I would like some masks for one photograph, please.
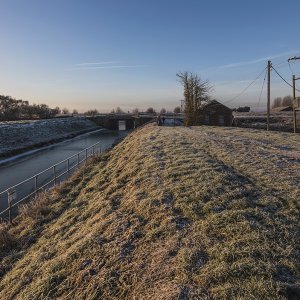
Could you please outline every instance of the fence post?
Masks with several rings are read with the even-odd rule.
[[[36,194],[38,187],[38,180],[37,182],[38,178],[38,175],[35,175],[34,181],[35,179],[34,183],[35,191]]]
[[[69,176],[72,168],[76,166],[76,159],[74,165],[69,161],[75,157],[76,157],[76,154],[59,163],[58,163],[38,174],[34,175],[30,178],[25,181],[31,180],[31,185],[33,180],[34,189],[34,193],[36,193],[52,183],[53,181],[53,185],[56,186],[58,182],[58,179],[66,172],[63,165],[62,170],[63,174],[60,174],[60,171],[56,169],[56,165],[57,166],[67,161],[67,172]],[[12,222],[13,216],[13,207],[18,205],[17,198],[17,188],[20,184],[19,184],[15,186],[14,185],[14,189],[8,189],[3,193],[6,194],[7,192],[7,199],[8,207],[4,210],[9,212],[8,213],[9,222]],[[102,147],[101,142],[99,142],[90,147],[85,149],[85,160],[87,160],[89,153],[89,149],[92,149],[92,155],[98,154],[98,150],[102,154]],[[51,173],[46,179],[50,181],[45,184],[40,182],[41,188],[38,184],[38,179],[39,175],[43,174],[47,171],[51,172],[51,167],[53,171],[53,179],[51,179]],[[84,153],[84,149],[81,152],[77,153],[77,166],[79,169],[80,163],[80,153]],[[27,199],[30,194],[26,194],[28,195],[19,201],[19,202]]]
[[[11,194],[10,190],[7,191],[8,208],[9,208],[8,213],[8,217],[10,224],[12,221],[12,210],[11,212],[12,208],[12,203]]]
[[[69,176],[70,168],[69,157],[67,160],[67,170]]]
[[[54,187],[56,184],[56,168],[57,167],[53,166],[53,170],[54,180]]]

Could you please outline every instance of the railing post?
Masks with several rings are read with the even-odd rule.
[[[8,190],[7,195],[8,199],[7,197],[8,203],[8,208],[9,208],[8,213],[8,217],[10,224],[12,221],[12,213],[11,208],[12,210],[11,195],[10,197],[11,193],[10,190]]]
[[[38,176],[37,174],[34,178],[34,186],[35,192],[37,192],[38,186]]]
[[[102,153],[102,148],[101,141],[93,145],[70,157],[63,161],[51,166],[45,170],[37,174],[36,174],[20,183],[3,192],[4,195],[7,194],[7,200],[8,206],[5,210],[8,214],[9,222],[12,222],[13,216],[13,210],[14,206],[16,206],[21,202],[26,199],[30,196],[36,194],[40,190],[44,189],[48,186],[53,182],[53,186],[56,186],[59,181],[58,179],[66,173],[64,167],[65,160],[67,163],[67,172],[69,176],[72,169],[76,167],[76,158],[73,166],[73,158],[77,156],[77,166],[79,169],[80,163],[80,153],[85,154],[85,161],[89,156],[89,151],[91,151],[90,156],[98,153],[98,152]],[[16,203],[17,197],[17,189],[22,183],[30,181],[33,186],[34,191],[30,190],[30,193]],[[40,182],[40,185],[38,181],[39,176],[46,172],[50,173],[45,180],[49,181],[45,183]],[[60,170],[56,168],[58,166],[62,164],[63,165],[62,170],[62,174],[60,174]],[[51,168],[53,173],[53,178],[51,175]],[[82,163],[84,160],[83,156]]]
[[[53,166],[53,170],[54,180],[54,187],[56,184],[56,168],[57,167]]]

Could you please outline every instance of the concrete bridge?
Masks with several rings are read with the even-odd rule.
[[[138,115],[123,113],[125,114],[104,114],[93,116],[88,117],[88,119],[94,122],[98,125],[111,130],[130,130],[136,128],[145,124],[151,121],[155,121],[158,115],[154,114],[138,114]],[[183,115],[167,114],[162,115],[167,119],[174,119],[183,120]]]
[[[146,123],[156,119],[156,115],[143,115],[123,114],[101,114],[103,115],[99,115],[88,117],[88,119],[92,121],[98,125],[111,130],[130,130],[143,125]]]

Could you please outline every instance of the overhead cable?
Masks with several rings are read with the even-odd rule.
[[[266,69],[266,66],[259,75],[244,89],[237,95],[231,99],[224,102],[222,103],[228,103],[237,99],[238,98],[247,91],[249,87],[253,85],[262,75]]]
[[[267,70],[266,70],[263,82],[260,94],[259,99],[257,106],[258,107],[259,107],[261,100],[262,93],[263,91],[266,78],[267,74]]]
[[[293,86],[279,74],[277,70],[272,66],[272,68],[281,79],[288,85],[293,88]],[[297,90],[299,93],[300,91],[300,90],[296,88],[294,89]]]

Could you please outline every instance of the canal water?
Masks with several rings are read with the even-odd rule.
[[[109,148],[120,138],[125,136],[129,133],[125,131],[113,132],[104,130],[100,130],[95,132],[89,133],[51,146],[34,153],[10,161],[4,164],[0,164],[0,193],[5,190],[13,186],[61,161],[66,159],[71,156],[96,143],[101,141],[101,149],[104,150]],[[7,195],[0,197],[0,212],[7,208]]]

